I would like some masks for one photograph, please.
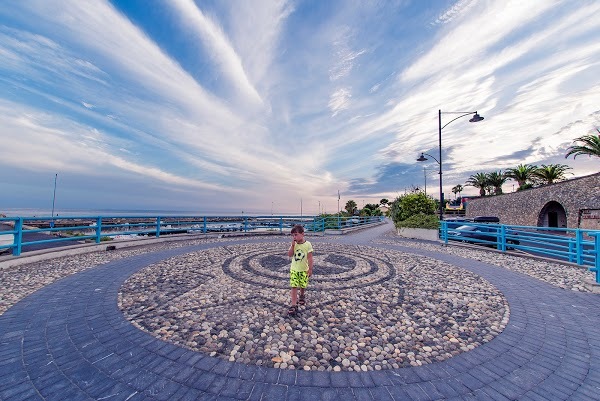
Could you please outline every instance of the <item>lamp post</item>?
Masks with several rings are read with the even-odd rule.
[[[473,117],[468,121],[473,122],[478,122],[483,120],[484,118],[479,115],[477,111],[471,112],[443,112],[440,110],[438,110],[438,128],[439,150],[439,160],[434,157],[430,155],[425,153],[421,153],[420,157],[416,160],[420,162],[428,160],[425,156],[426,155],[430,157],[438,163],[439,167],[439,195],[440,199],[439,212],[439,216],[440,222],[443,218],[443,199],[442,176],[443,172],[442,167],[442,130],[448,125],[454,121],[458,119],[466,116],[473,115]],[[454,118],[444,125],[442,127],[442,114],[460,114],[459,116]]]

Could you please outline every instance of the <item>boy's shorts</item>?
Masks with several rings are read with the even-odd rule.
[[[304,271],[290,271],[290,287],[297,288],[307,288],[308,282],[308,273]]]

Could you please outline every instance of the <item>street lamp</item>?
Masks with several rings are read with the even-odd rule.
[[[426,155],[430,157],[438,163],[439,167],[439,195],[440,199],[439,212],[439,216],[440,222],[443,218],[443,200],[442,177],[442,138],[441,134],[443,129],[448,125],[454,121],[458,119],[466,116],[473,115],[473,117],[468,121],[473,122],[478,122],[483,120],[484,118],[479,115],[477,111],[471,112],[442,112],[440,109],[438,112],[438,127],[439,149],[439,160],[434,157],[430,155],[425,153],[421,153],[420,157],[416,160],[420,162],[428,160],[425,156]],[[442,114],[460,114],[459,116],[449,121],[449,122],[442,126]]]

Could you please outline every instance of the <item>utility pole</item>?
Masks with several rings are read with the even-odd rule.
[[[338,229],[341,228],[340,225],[340,204],[339,206],[340,198],[340,193],[338,189],[338,202],[337,207],[338,213],[337,211],[338,221]]]

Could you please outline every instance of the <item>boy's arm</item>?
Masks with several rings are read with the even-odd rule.
[[[295,243],[296,243],[295,240],[292,240],[292,243],[288,251],[288,257],[292,257],[294,253]]]
[[[309,278],[312,274],[313,270],[313,254],[314,253],[310,252],[307,257],[308,261],[308,267],[309,265],[308,274]]]

